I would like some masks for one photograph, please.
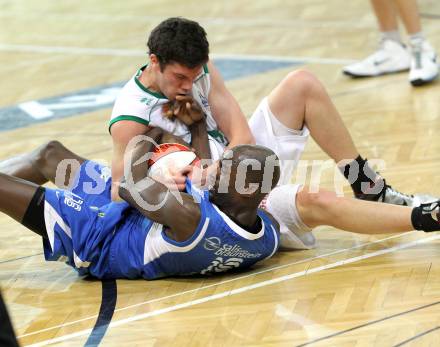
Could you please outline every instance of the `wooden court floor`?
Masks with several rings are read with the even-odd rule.
[[[83,279],[63,263],[47,263],[43,260],[41,240],[7,217],[0,215],[0,285],[22,346],[371,346],[440,346],[440,235],[411,232],[399,235],[386,234],[371,236],[353,234],[326,227],[314,230],[319,246],[314,250],[279,253],[247,272],[206,278],[174,278],[149,282],[120,280],[115,284]],[[317,74],[328,90],[362,154],[367,158],[381,159],[385,164],[380,171],[395,188],[409,193],[428,192],[440,197],[440,81],[414,90],[409,84],[405,73],[371,79],[351,80],[341,75],[341,67],[347,62],[363,57],[375,48],[377,29],[367,1],[355,0],[232,1],[212,2],[164,0],[159,2],[135,0],[120,1],[49,1],[0,0],[0,81],[0,127],[18,120],[17,105],[37,100],[45,100],[127,80],[145,60],[146,34],[165,17],[183,15],[199,21],[207,30],[214,59],[287,62],[293,65],[258,71],[226,82],[246,114],[250,115],[260,100],[292,69],[305,68]],[[28,151],[52,139],[57,139],[82,156],[109,162],[111,155],[111,143],[107,128],[111,105],[88,112],[59,118],[46,118],[34,124],[0,132],[0,160]],[[440,3],[436,0],[419,0],[424,30],[432,44],[440,50]],[[311,140],[302,156],[310,177],[313,162],[329,159]],[[321,186],[334,189],[334,166],[322,172]],[[94,329],[101,308],[101,316],[108,316],[114,304],[115,309],[110,327]]]

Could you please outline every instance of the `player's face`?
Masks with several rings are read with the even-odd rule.
[[[158,70],[157,83],[162,93],[170,100],[174,100],[177,95],[187,95],[191,93],[193,83],[196,77],[201,73],[203,66],[199,66],[195,68],[189,68],[177,63],[172,63],[165,65],[163,71]]]

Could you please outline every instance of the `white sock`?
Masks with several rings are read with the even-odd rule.
[[[401,37],[399,31],[397,30],[391,30],[393,31],[389,31],[381,32],[382,38],[382,39],[386,40],[390,40],[402,43]]]
[[[425,40],[425,37],[422,31],[420,31],[420,32],[409,35],[409,42],[411,47],[413,48],[417,48],[421,46]]]

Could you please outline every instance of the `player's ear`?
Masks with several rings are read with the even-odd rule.
[[[154,68],[160,68],[160,64],[159,59],[155,54],[151,54],[149,55],[150,65]]]

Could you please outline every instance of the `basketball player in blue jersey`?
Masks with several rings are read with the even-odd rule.
[[[213,187],[209,190],[196,190],[188,179],[186,192],[171,191],[168,187],[150,177],[146,188],[138,190],[140,181],[144,180],[149,166],[148,160],[138,165],[139,158],[152,151],[154,142],[159,142],[164,132],[159,128],[154,128],[148,134],[155,141],[143,141],[137,146],[132,154],[129,179],[122,181],[119,193],[126,201],[120,202],[110,202],[109,197],[96,194],[75,194],[75,190],[48,189],[21,179],[0,173],[0,210],[43,237],[44,252],[46,260],[61,260],[72,266],[82,275],[89,274],[99,278],[138,278],[153,279],[169,276],[200,274],[210,274],[248,267],[273,255],[279,247],[279,233],[277,223],[265,212],[257,209],[266,193],[276,185],[280,174],[276,156],[272,151],[262,146],[242,145],[233,148],[220,160]],[[81,159],[74,154],[65,150],[66,158]],[[83,183],[86,172],[80,169],[78,180]],[[241,170],[243,166],[252,168],[246,171]]]
[[[271,226],[269,216],[256,209],[256,205],[262,198],[262,191],[241,190],[240,194],[230,192],[231,180],[225,179],[229,167],[236,168],[240,158],[248,158],[254,147],[244,146],[226,154],[234,154],[229,158],[220,160],[216,175],[216,183],[210,192],[200,192],[188,181],[186,191],[177,195],[184,204],[177,204],[176,195],[168,194],[166,186],[161,183],[150,185],[148,189],[137,191],[139,181],[145,174],[147,167],[138,166],[132,167],[133,177],[119,189],[126,202],[111,202],[109,191],[110,174],[108,169],[93,162],[87,161],[56,142],[52,142],[36,151],[11,162],[10,170],[16,177],[0,173],[0,210],[44,237],[45,255],[48,260],[66,260],[82,274],[90,273],[100,277],[166,276],[178,270],[188,274],[188,268],[183,269],[185,257],[190,253],[191,266],[200,257],[199,273],[215,272],[236,266],[246,266],[267,254],[254,248],[262,244],[249,242],[260,238],[262,230],[259,221]],[[383,204],[336,196],[334,192],[321,191],[316,194],[303,194],[290,185],[275,187],[269,194],[266,204],[277,221],[282,221],[281,227],[296,231],[298,235],[307,237],[311,228],[321,225],[329,225],[344,230],[366,234],[400,232],[412,230],[440,231],[440,202],[436,201],[412,207]],[[81,163],[80,168],[68,170],[62,181],[71,182],[70,191],[44,189],[38,186],[49,180],[56,183],[56,170],[64,159]],[[261,179],[261,171],[248,171],[247,181],[240,177],[244,187]],[[280,234],[280,247],[289,245],[292,233],[284,232]],[[131,162],[136,163],[139,156],[149,150],[148,143],[137,149]],[[208,265],[202,258],[206,256],[202,248],[213,252],[216,257]],[[150,209],[143,207],[143,202],[150,206],[165,202],[168,209]],[[219,227],[218,232],[230,231],[229,237],[223,238],[211,231],[215,224]],[[88,194],[84,191],[86,186],[101,187],[101,193]],[[150,133],[157,141],[162,130],[155,127]],[[200,121],[198,132],[194,131],[193,135],[203,132],[204,126]],[[273,237],[269,243],[274,246],[277,238]],[[237,172],[231,169],[231,177],[237,176]],[[170,263],[171,268],[161,263],[165,260]],[[220,193],[226,186],[228,194]],[[296,197],[297,207],[291,209]],[[278,180],[273,178],[269,188]],[[263,150],[255,146],[262,153],[271,153]],[[25,182],[24,177],[36,183]],[[245,250],[244,243],[250,247]]]

